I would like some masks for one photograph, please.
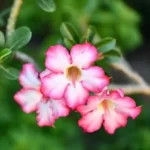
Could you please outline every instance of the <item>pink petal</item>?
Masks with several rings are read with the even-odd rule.
[[[122,97],[118,91],[111,91],[111,92],[108,96],[109,99],[114,99],[114,101]]]
[[[48,96],[54,99],[61,99],[63,96],[67,86],[68,82],[64,76],[63,74],[59,74],[51,73],[52,74],[48,75],[41,79],[42,83],[41,90],[43,94],[44,92],[44,95]]]
[[[122,89],[121,88],[116,91],[121,95],[119,96],[124,97],[124,93]]]
[[[51,106],[53,110],[53,114],[55,117],[56,118],[63,116],[61,117],[65,116],[64,117],[68,115],[69,115],[69,111],[70,111],[68,107],[67,107],[65,102],[64,99],[60,99],[62,100],[51,100]]]
[[[84,70],[82,70],[82,85],[89,91],[95,92],[98,93],[106,86],[109,84],[109,77],[107,77],[104,73],[103,69],[99,67],[95,66],[93,67],[89,67],[88,69]]]
[[[97,96],[102,97],[102,98],[107,96],[107,94],[108,96],[110,92],[109,91],[107,86],[105,86],[100,93],[96,93]]]
[[[91,96],[88,98],[87,105],[88,105],[92,107],[97,107],[97,105],[104,99],[102,99],[97,96]]]
[[[47,69],[46,69],[40,73],[40,78],[42,78],[51,73],[51,71]]]
[[[70,64],[71,60],[70,61],[70,56],[66,48],[61,45],[57,45],[55,46],[51,46],[46,53],[46,60],[45,64],[47,68],[54,72],[64,72],[65,68]]]
[[[83,128],[83,129],[85,132],[89,132],[91,133],[100,129],[103,121],[103,115],[99,112],[96,110],[94,111],[89,113],[85,115],[78,121],[78,125]]]
[[[23,89],[21,90],[14,95],[14,99],[20,104],[24,112],[29,113],[35,111],[37,107],[37,105],[40,101],[42,96],[40,92],[36,90],[32,89]]]
[[[129,116],[133,119],[135,119],[141,112],[141,107],[139,106],[140,107],[130,108],[123,108],[117,109],[117,111],[125,115]]]
[[[20,74],[19,80],[21,85],[25,88],[39,88],[40,84],[40,82],[38,78],[38,72],[37,72],[32,64],[25,64],[24,66],[23,64],[23,69]]]
[[[75,87],[72,85],[70,83],[67,87],[66,92],[65,90],[65,94],[64,96],[68,106],[69,107],[73,109],[79,105],[84,104],[85,104],[88,98],[89,94],[89,92],[85,89],[82,87],[81,83],[77,82],[76,83]]]
[[[117,107],[124,108],[124,107],[126,108],[129,107],[127,108],[132,108],[136,107],[136,103],[135,102],[132,98],[128,97],[121,97],[123,98],[114,99],[113,102],[117,104]]]
[[[49,101],[47,102],[42,101],[44,102],[40,102],[38,106],[37,111],[38,116],[37,117],[38,125],[41,126],[53,126],[54,123],[56,119],[53,115],[52,110],[52,108],[50,106],[50,102]]]
[[[76,111],[80,113],[82,115],[84,115],[88,113],[93,110],[92,108],[86,105],[79,105],[78,107],[77,105]]]
[[[84,115],[96,109],[97,109],[97,107],[100,102],[100,100],[98,96],[90,96],[87,101],[87,105],[80,105],[75,109],[82,115]]]
[[[98,52],[96,48],[92,45],[88,43],[84,43],[86,44],[78,44],[73,46],[70,53],[72,59],[72,63],[78,66],[80,66],[80,68],[87,68],[94,62],[95,62],[98,56]]]
[[[118,113],[114,110],[115,111],[108,112],[108,113],[104,115],[104,124],[103,124],[106,131],[110,134],[114,134],[115,130],[120,127],[124,127],[126,125],[127,121],[126,115],[123,115]]]

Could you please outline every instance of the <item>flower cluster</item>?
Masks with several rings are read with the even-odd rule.
[[[128,116],[134,119],[141,113],[141,107],[137,107],[133,99],[129,97],[126,97],[121,89],[114,91],[109,92],[107,87],[109,84],[109,77],[105,75],[104,70],[98,66],[93,66],[98,57],[98,52],[96,48],[92,45],[88,43],[84,44],[80,44],[74,45],[69,53],[67,49],[61,45],[52,46],[47,50],[46,55],[46,60],[45,62],[46,70],[38,74],[33,65],[31,64],[27,64],[23,65],[23,69],[20,74],[19,81],[23,88],[15,94],[14,98],[21,106],[24,112],[28,113],[36,111],[37,115],[37,121],[39,126],[53,126],[56,119],[69,115],[70,110],[74,110],[80,113],[82,117],[78,123],[80,127],[82,127],[85,132],[92,132],[96,131],[101,128],[103,123],[105,129],[108,133],[113,134],[117,128],[121,127],[126,125]],[[94,93],[91,96],[90,93]]]

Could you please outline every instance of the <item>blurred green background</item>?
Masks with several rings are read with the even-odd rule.
[[[71,22],[83,34],[88,25],[94,25],[101,38],[107,37],[113,37],[117,39],[117,43],[126,57],[135,68],[149,81],[150,70],[146,68],[150,66],[149,56],[150,56],[149,48],[150,38],[150,0],[125,0],[127,1],[119,0],[55,0],[56,6],[56,11],[51,13],[45,12],[38,7],[35,0],[24,0],[24,3],[20,12],[17,23],[17,27],[23,26],[27,26],[33,31],[33,36],[31,42],[21,50],[33,56],[38,63],[44,70],[44,53],[49,46],[61,42],[61,37],[59,29],[62,22],[67,21]],[[12,81],[5,79],[0,73],[0,150],[150,150],[150,116],[149,118],[150,110],[150,102],[149,104],[150,97],[139,95],[131,95],[136,99],[137,105],[143,105],[143,110],[139,117],[134,121],[130,119],[126,127],[118,129],[114,135],[110,135],[105,132],[103,128],[97,132],[91,134],[85,133],[78,127],[77,122],[80,116],[76,113],[71,113],[69,117],[57,120],[55,124],[56,128],[48,127],[38,127],[36,123],[35,114],[25,114],[17,103],[13,100],[13,96],[16,91],[20,89],[20,84],[16,81]],[[0,6],[1,12],[6,9],[11,7],[13,2],[12,0],[0,0]],[[5,32],[5,28],[8,16],[8,12],[0,17],[0,30]],[[20,69],[22,64],[19,61],[13,60],[12,65]]]

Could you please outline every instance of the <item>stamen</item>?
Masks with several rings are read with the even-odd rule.
[[[80,78],[81,74],[81,72],[79,68],[75,66],[72,66],[68,68],[66,74],[67,78],[71,81],[72,81],[72,82],[75,87],[75,82]]]
[[[104,113],[110,112],[110,111],[113,107],[114,105],[112,101],[108,100],[103,100],[100,104],[99,102],[98,109],[99,110]]]

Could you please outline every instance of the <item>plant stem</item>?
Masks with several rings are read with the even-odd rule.
[[[14,1],[10,14],[10,16],[9,16],[7,25],[6,30],[7,37],[11,35],[13,32],[15,28],[16,23],[18,15],[24,0],[14,0]],[[17,51],[16,53],[15,51],[15,58],[22,61],[26,63],[30,63],[34,64],[37,69],[39,70],[39,68],[37,64],[36,63],[33,58],[22,52]]]
[[[130,84],[132,85],[128,85],[114,84],[110,84],[109,87],[110,90],[116,90],[120,88],[123,90],[126,95],[131,94],[142,94],[150,96],[150,86],[146,87],[143,87],[139,85],[134,85]]]
[[[39,72],[40,70],[40,69],[37,64],[32,57],[22,52],[18,51],[16,52],[14,57],[19,60],[26,63],[30,63],[34,65]]]
[[[8,19],[8,21],[6,29],[6,33],[7,37],[11,35],[15,28],[15,26],[19,12],[21,7],[23,3],[23,0],[14,0],[14,2],[11,10],[10,15]]]
[[[133,70],[129,63],[127,62],[125,58],[122,58],[119,62],[115,63],[112,63],[111,65],[113,68],[121,71],[134,81],[136,82],[136,84],[124,85],[115,84],[111,84],[109,85],[109,89],[114,90],[118,89],[119,88],[123,89],[124,93],[127,94],[142,94],[149,95],[150,97],[150,85],[147,84],[145,80],[144,80],[142,76],[140,76],[137,72]]]

